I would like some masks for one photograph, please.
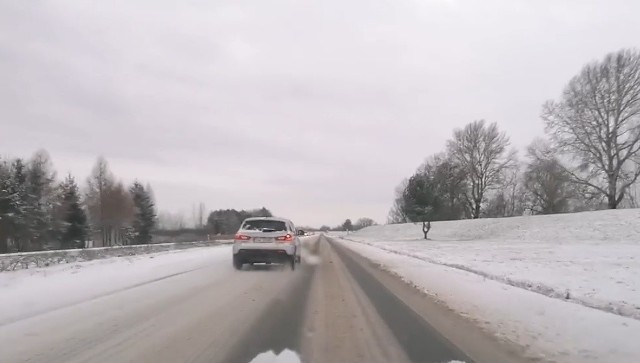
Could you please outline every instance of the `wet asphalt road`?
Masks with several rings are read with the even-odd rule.
[[[297,284],[292,286],[285,296],[295,296],[295,298],[274,301],[263,316],[254,323],[248,335],[238,341],[236,346],[226,358],[225,362],[248,362],[259,353],[270,350],[278,351],[289,349],[300,353],[304,362],[446,362],[457,360],[472,363],[471,359],[449,342],[372,276],[342,247],[336,245],[322,237],[310,247],[310,252],[318,256],[321,262],[317,265],[307,265],[300,271],[301,277]]]
[[[142,362],[247,363],[262,352],[290,350],[298,353],[302,362],[413,362],[436,363],[454,361],[472,362],[505,361],[495,348],[486,344],[463,350],[453,343],[458,332],[468,335],[468,329],[443,318],[443,312],[422,304],[426,299],[390,276],[380,277],[383,273],[343,246],[323,236],[308,241],[302,265],[295,271],[279,266],[245,266],[244,271],[234,271],[230,260],[211,263],[228,263],[229,269],[215,274],[206,268],[189,271],[46,314],[0,326],[0,362],[60,363],[85,362]],[[444,322],[436,328],[428,322],[431,312]],[[479,342],[467,336],[460,341]],[[473,360],[467,352],[475,354]]]

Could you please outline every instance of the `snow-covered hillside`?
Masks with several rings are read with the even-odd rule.
[[[600,242],[609,244],[618,242],[636,244],[640,244],[640,209],[622,209],[580,213],[517,217],[438,222],[433,222],[429,238],[434,241],[515,240],[522,242],[551,242],[562,243],[587,242],[591,244]],[[385,225],[369,227],[350,235],[375,240],[414,240],[423,238],[421,223],[411,224]]]
[[[621,315],[640,319],[640,236],[640,209],[541,216],[440,222],[433,223],[428,242],[422,239],[421,224],[408,224],[371,227],[350,235],[348,239],[362,242],[387,250],[432,262],[469,271],[483,276],[550,296],[568,300]]]
[[[634,356],[640,362],[640,353],[626,336],[640,334],[640,209],[541,216],[440,222],[433,223],[428,240],[422,239],[421,223],[370,227],[343,237],[346,245],[374,260],[440,299],[462,313],[474,317],[499,335],[512,333],[508,339],[558,354],[574,354],[578,361],[591,361],[589,354],[597,361],[605,361],[615,355],[608,356],[607,350],[617,351],[622,359]],[[608,331],[609,337],[596,342],[592,338],[600,329],[603,334]],[[506,306],[495,305],[502,299]]]

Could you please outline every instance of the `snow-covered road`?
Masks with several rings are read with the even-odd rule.
[[[229,262],[229,247],[213,247],[197,250],[189,250],[172,253],[134,257],[135,262],[117,259],[97,261],[62,271],[39,270],[36,276],[25,277],[21,272],[13,281],[3,281],[2,318],[0,328],[0,350],[3,362],[159,362],[203,361],[229,349],[245,328],[261,314],[260,305],[270,301],[288,285],[301,276],[284,271],[256,271],[250,274],[234,273]]]
[[[508,362],[513,363],[637,363],[640,359],[640,346],[636,342],[640,332],[640,322],[631,310],[608,311],[605,307],[585,307],[585,301],[615,308],[623,302],[634,309],[640,300],[636,292],[638,245],[635,228],[636,211],[541,218],[453,222],[434,226],[433,240],[425,242],[414,238],[420,227],[413,225],[373,227],[355,234],[338,238],[315,237],[307,240],[301,268],[295,270],[264,266],[237,271],[232,268],[230,246],[208,247],[83,262],[0,274],[0,361],[37,363],[88,362],[248,362],[260,355],[258,362],[288,362],[273,359],[277,353],[304,362],[411,362],[441,363],[455,360],[480,363]],[[551,287],[551,292],[518,285],[518,280]],[[572,293],[569,299],[553,294],[566,288]],[[553,243],[545,239],[553,235],[558,239]]]
[[[458,360],[482,362],[513,361],[509,348],[479,335],[463,321],[424,300],[415,290],[371,266],[359,257],[321,238],[309,241],[302,268],[294,270],[266,266],[240,271],[232,270],[229,247],[214,247],[104,260],[34,270],[0,273],[0,362],[62,363],[85,362],[248,362],[261,353],[272,350],[278,353],[287,349],[300,355],[302,362],[405,362],[416,361],[436,363]],[[427,316],[435,316],[433,324],[427,322]]]

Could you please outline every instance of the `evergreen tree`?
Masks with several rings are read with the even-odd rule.
[[[463,215],[465,208],[465,191],[466,187],[464,170],[445,154],[436,154],[426,160],[413,176],[401,185],[404,189],[395,191],[397,196],[392,217],[394,222],[418,222],[450,220],[460,219]]]
[[[72,248],[84,248],[88,235],[87,215],[81,205],[78,187],[73,177],[69,175],[62,185],[62,196],[64,212],[64,229],[61,238],[61,246],[63,249]]]
[[[23,251],[28,250],[28,227],[27,218],[28,212],[25,169],[24,163],[21,159],[17,159],[10,162],[3,162],[0,168],[0,251],[5,252]]]
[[[49,155],[45,150],[39,150],[30,160],[26,172],[26,183],[27,201],[29,212],[27,216],[27,222],[30,246],[30,250],[41,250],[51,241],[56,240],[58,231],[55,230],[53,218],[54,200],[56,194],[56,187],[54,186],[55,174]]]
[[[133,224],[133,236],[135,244],[147,244],[151,242],[152,237],[151,232],[155,225],[156,214],[155,211],[154,204],[149,194],[141,183],[136,180],[130,189],[135,209],[135,216]]]
[[[8,213],[11,217],[11,222],[10,231],[12,239],[16,249],[21,252],[27,251],[31,251],[28,215],[30,214],[30,208],[28,199],[26,169],[23,159],[19,159],[14,160],[11,166],[11,174],[8,182],[7,189],[9,197],[9,208]]]
[[[0,253],[9,253],[9,247],[10,229],[13,224],[13,216],[11,213],[12,200],[10,192],[10,185],[11,177],[10,168],[6,161],[2,161],[0,164]]]
[[[405,213],[410,221],[417,222],[423,222],[430,221],[433,217],[434,210],[438,210],[441,205],[441,201],[437,193],[433,178],[429,175],[417,173],[410,178],[404,193],[404,203]]]

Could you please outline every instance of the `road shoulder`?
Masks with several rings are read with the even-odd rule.
[[[421,318],[451,344],[461,351],[472,360],[478,363],[488,363],[505,362],[520,363],[545,362],[539,357],[527,357],[527,352],[525,348],[506,340],[500,340],[479,326],[473,320],[461,315],[433,297],[424,293],[398,276],[382,268],[380,264],[352,250],[348,244],[338,240],[330,239],[333,246],[339,251],[347,256],[360,266],[400,300],[417,315]]]

